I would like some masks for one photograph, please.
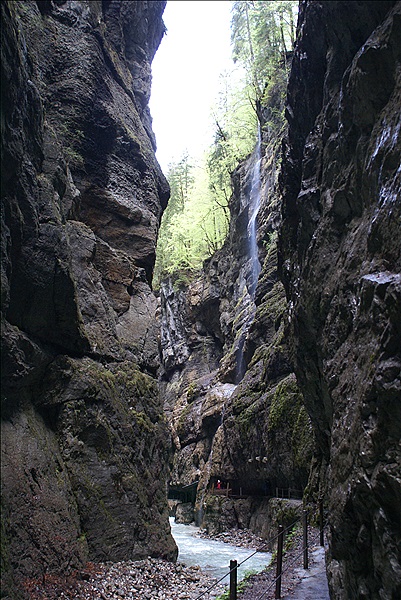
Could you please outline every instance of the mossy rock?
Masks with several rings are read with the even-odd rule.
[[[271,400],[269,415],[268,430],[278,429],[288,423],[295,423],[297,419],[299,411],[303,405],[303,398],[296,381],[295,376],[291,374],[280,382],[276,387]]]

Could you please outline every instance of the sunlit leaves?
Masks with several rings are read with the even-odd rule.
[[[293,49],[295,37],[296,17],[299,2],[274,0],[268,1],[239,0],[233,3],[232,12],[231,38],[233,46],[233,58],[246,68],[248,84],[252,87],[255,101],[261,99],[266,83],[279,65],[285,63],[287,53]]]
[[[217,189],[213,189],[210,182],[205,159],[201,164],[194,165],[187,154],[178,163],[170,165],[168,176],[171,188],[171,197],[167,208],[163,216],[157,248],[157,259],[155,269],[154,284],[156,288],[163,278],[176,271],[194,271],[200,268],[204,260],[219,248],[223,243],[227,233],[228,221],[228,211],[226,198],[222,201]]]
[[[224,72],[220,78],[220,92],[211,111],[215,132],[213,143],[197,165],[186,153],[178,163],[170,165],[168,176],[171,189],[171,198],[163,217],[158,244],[154,283],[156,288],[163,277],[177,271],[194,271],[223,244],[228,231],[229,217],[228,205],[231,194],[231,174],[241,160],[251,153],[256,143],[258,127],[263,123],[263,136],[265,143],[279,139],[284,125],[284,100],[289,54],[294,44],[298,2],[292,1],[239,0],[232,3],[231,35],[234,65],[232,72]]]

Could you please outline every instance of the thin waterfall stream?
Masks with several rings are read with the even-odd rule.
[[[170,523],[173,536],[179,549],[178,561],[188,566],[198,566],[205,572],[218,579],[219,579],[229,572],[230,560],[235,560],[239,563],[251,556],[238,570],[238,580],[242,580],[248,571],[260,572],[268,566],[271,560],[272,555],[268,552],[255,552],[256,549],[252,549],[235,546],[220,541],[198,537],[199,528],[193,525],[187,525],[175,523],[174,517],[170,517]],[[229,579],[228,576],[223,580],[223,584],[228,584]]]
[[[260,134],[259,132],[257,145],[254,154],[254,163],[252,171],[252,175],[251,188],[249,196],[249,218],[247,231],[248,237],[248,248],[250,263],[250,280],[248,286],[249,292],[253,300],[254,299],[258,278],[261,268],[258,256],[256,219],[260,208],[260,204],[261,184],[260,180],[261,174],[261,147]]]
[[[260,208],[261,194],[261,137],[259,129],[258,134],[258,141],[252,156],[251,171],[251,181],[247,205],[248,209],[247,242],[246,265],[246,270],[244,282],[250,302],[253,306],[246,323],[243,327],[238,347],[236,374],[235,380],[237,384],[243,377],[245,373],[246,367],[244,359],[244,346],[249,327],[253,319],[255,312],[254,299],[259,275],[261,270],[261,266],[259,261],[257,239],[257,216]]]

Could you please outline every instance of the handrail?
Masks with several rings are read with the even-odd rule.
[[[253,556],[258,552],[263,552],[263,549],[271,545],[278,537],[294,527],[294,525],[300,521],[302,517],[299,517],[279,533],[273,537],[268,539],[262,546],[253,552],[248,556],[241,562],[236,565],[233,569],[231,569],[224,575],[198,596],[196,596],[195,600],[198,600],[207,594],[227,577],[235,570],[242,565]],[[307,512],[307,516],[316,509],[311,507]],[[273,583],[276,583],[277,578],[276,578]],[[271,586],[269,586],[266,591],[269,590]]]
[[[275,586],[279,578],[281,578],[283,573],[284,573],[303,555],[304,549],[304,547],[301,552],[294,557],[293,558],[291,562],[286,563],[285,568],[282,569],[280,575],[276,577],[262,593],[261,595],[254,599],[257,600],[261,600],[266,594],[268,592]],[[309,549],[314,545],[316,544],[317,538],[316,539],[315,544],[309,543],[307,547]],[[320,535],[320,530],[319,532],[319,537]],[[326,524],[324,527],[326,527],[327,523]]]

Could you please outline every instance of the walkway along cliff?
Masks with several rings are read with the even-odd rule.
[[[5,593],[25,577],[43,577],[45,573],[66,573],[87,561],[120,560],[156,556],[174,559],[178,553],[168,525],[166,482],[170,448],[169,432],[159,399],[156,374],[159,364],[156,300],[150,289],[159,221],[169,196],[169,187],[155,159],[155,145],[149,113],[150,64],[164,32],[162,17],[165,2],[29,1],[2,3],[2,207],[2,289],[2,579]]]

